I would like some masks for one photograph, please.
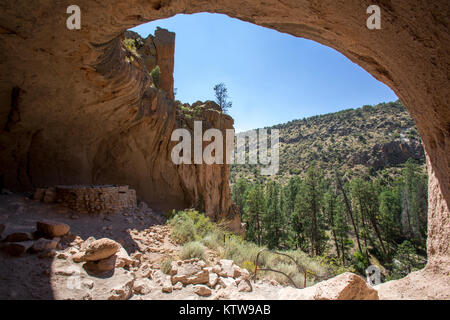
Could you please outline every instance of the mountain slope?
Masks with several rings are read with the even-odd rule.
[[[313,162],[327,172],[336,166],[345,170],[351,170],[355,173],[376,172],[388,172],[388,174],[395,174],[397,166],[405,162],[410,157],[422,164],[426,163],[420,137],[414,122],[406,109],[399,100],[388,103],[383,103],[373,106],[368,105],[355,109],[349,109],[333,113],[305,118],[301,120],[294,120],[284,124],[279,124],[268,129],[280,129],[280,169],[277,175],[270,178],[284,181],[292,175],[302,175]],[[231,170],[231,183],[235,182],[240,177],[263,179],[267,178],[259,176],[259,165],[232,165]]]

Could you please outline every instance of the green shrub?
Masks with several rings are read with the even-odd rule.
[[[196,241],[200,240],[214,228],[213,224],[210,221],[205,215],[194,210],[179,211],[169,222],[172,228],[172,238],[180,243],[184,243],[192,241]]]
[[[186,211],[180,211],[168,222],[172,230],[171,236],[176,241],[184,244],[180,254],[180,259],[189,259],[194,258],[205,259],[206,247],[214,250],[219,257],[232,260],[241,267],[246,268],[249,272],[253,273],[255,269],[255,260],[258,253],[263,248],[254,243],[245,241],[242,237],[223,230],[223,226],[211,222],[207,217],[195,210],[188,210]],[[288,258],[268,252],[264,252],[260,255],[258,263],[260,268],[269,268],[287,273],[294,281],[299,286],[303,286],[305,274],[300,272],[294,262]],[[321,258],[312,258],[300,250],[282,251],[293,258],[299,263],[301,267],[320,277],[330,277],[336,274],[336,270],[326,265],[326,261]],[[257,277],[268,279],[273,279],[282,284],[290,284],[289,279],[282,275],[274,272],[260,272]],[[320,280],[307,274],[307,285],[311,285]]]
[[[173,261],[172,257],[166,257],[161,263],[160,268],[163,273],[168,274],[170,273],[171,269],[171,265]]]
[[[205,246],[203,246],[200,242],[196,241],[185,243],[182,249],[180,254],[180,258],[184,260],[189,259],[196,258],[205,260],[206,254]]]
[[[152,76],[153,82],[158,89],[160,86],[160,67],[157,65],[150,73],[151,78]]]

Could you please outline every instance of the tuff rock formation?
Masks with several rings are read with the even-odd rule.
[[[336,49],[394,90],[414,118],[424,143],[429,175],[428,265],[423,273],[448,274],[450,267],[450,215],[449,211],[450,193],[450,93],[448,89],[450,56],[449,8],[447,0],[405,0],[377,2],[381,9],[381,30],[369,30],[366,25],[367,9],[373,1],[339,0],[287,0],[283,1],[227,0],[208,1],[192,0],[112,0],[107,2],[77,1],[82,13],[81,30],[69,30],[66,26],[68,2],[16,0],[0,3],[0,101],[0,122],[3,131],[0,135],[0,166],[6,187],[16,190],[60,184],[112,183],[130,185],[142,199],[155,204],[189,205],[201,199],[208,214],[222,216],[230,213],[226,166],[174,166],[168,160],[169,136],[176,123],[176,105],[169,95],[152,87],[147,71],[127,61],[121,38],[126,29],[148,21],[169,17],[179,13],[216,12],[297,36],[311,39]],[[217,114],[213,124],[222,129],[233,121]]]
[[[191,107],[186,104],[184,110],[193,110],[187,117],[181,109],[181,104],[173,99],[174,33],[158,28],[153,36],[143,39],[135,33],[129,32],[97,47],[101,54],[92,66],[79,68],[81,78],[94,76],[96,85],[84,83],[86,79],[76,80],[76,85],[58,99],[60,106],[51,103],[41,108],[50,122],[41,122],[22,108],[12,108],[7,116],[1,140],[4,151],[0,160],[7,185],[14,190],[28,190],[38,187],[37,192],[44,202],[55,202],[59,196],[58,188],[38,189],[59,184],[121,184],[126,181],[135,188],[139,199],[158,209],[196,207],[204,211],[214,220],[223,218],[231,220],[231,227],[236,231],[240,230],[239,214],[231,204],[228,182],[229,170],[227,165],[174,165],[171,159],[171,150],[178,142],[171,142],[172,132],[179,127],[193,131],[193,120],[203,121],[203,129],[216,128],[223,131],[234,128],[232,118],[222,113],[219,107],[213,102],[198,102]],[[157,65],[161,68],[159,89],[154,84],[149,72]],[[55,67],[61,72],[78,73],[69,65]],[[26,97],[25,90],[15,88],[18,101]],[[126,43],[125,39],[132,39],[135,43]],[[22,143],[26,144],[26,150],[22,150]],[[80,116],[68,116],[80,112]],[[15,166],[14,172],[8,164]],[[43,96],[50,97],[47,92]],[[51,105],[51,109],[43,111]]]
[[[424,159],[424,153],[423,148],[420,142],[413,140],[408,141],[396,140],[385,143],[381,143],[374,145],[371,151],[367,151],[356,153],[350,156],[349,160],[353,165],[360,164],[374,168],[375,170],[389,166],[393,166],[404,163],[410,158],[420,161]]]

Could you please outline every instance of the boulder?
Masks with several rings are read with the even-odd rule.
[[[37,227],[37,231],[38,231],[49,237],[59,237],[63,236],[69,232],[70,228],[67,224],[59,222],[47,220],[43,221],[38,221],[36,225]]]
[[[117,258],[116,263],[116,267],[119,268],[127,268],[133,265],[134,261],[133,260],[128,254],[126,250],[125,250],[121,245],[119,249],[116,253]]]
[[[209,281],[209,272],[205,270],[200,270],[199,272],[192,274],[189,275],[185,274],[178,274],[171,277],[172,284],[174,284],[178,282],[182,282],[184,284],[182,285],[195,284],[207,284]]]
[[[110,257],[115,254],[119,250],[120,246],[116,241],[106,238],[101,238],[103,239],[96,240],[87,245],[84,255],[83,259],[86,261],[95,261],[105,259]]]
[[[206,270],[202,270],[201,266],[199,265],[198,261],[192,260],[187,260],[183,261],[173,262],[171,265],[171,270],[170,270],[172,285],[180,281],[185,285],[190,284],[199,284],[203,283],[204,284],[208,283],[209,279],[209,272]]]
[[[235,274],[234,267],[234,262],[231,260],[221,259],[218,264],[221,268],[219,275],[223,277],[234,277],[234,272]]]
[[[23,254],[29,249],[33,246],[34,242],[32,241],[25,241],[23,242],[10,242],[4,243],[1,245],[1,249],[5,252],[12,256],[19,256]]]
[[[88,271],[92,273],[100,273],[110,271],[115,269],[116,265],[117,255],[113,255],[107,258],[95,261],[89,261],[84,264],[84,268]]]
[[[348,271],[329,280],[321,282],[315,286],[316,288],[314,295],[314,300],[379,300],[378,292],[374,289],[367,285],[366,281],[361,277]]]
[[[32,233],[24,232],[15,232],[6,236],[5,241],[8,242],[20,242],[33,240],[33,235]]]
[[[210,288],[204,285],[195,285],[193,289],[196,294],[200,296],[210,296],[212,292]]]
[[[169,276],[164,274],[161,270],[158,270],[154,272],[152,276],[154,281],[159,285],[162,287],[162,292],[167,293],[171,293],[173,290],[172,284],[169,278]]]
[[[238,278],[246,280],[249,279],[250,275],[249,271],[248,270],[244,268],[240,268],[239,266],[235,265],[233,267],[233,278]]]
[[[274,299],[293,300],[377,300],[379,299],[377,291],[369,286],[367,284],[363,278],[355,274],[348,272],[346,272],[328,280],[319,283],[313,286],[302,289],[296,289],[291,287],[287,287],[277,290],[277,297]]]
[[[42,201],[45,203],[52,203],[56,201],[56,189],[52,187],[45,190]]]
[[[130,298],[133,294],[134,277],[128,280],[130,281],[128,281],[117,286],[112,289],[111,288],[110,294],[108,298],[108,300],[126,300]]]
[[[241,292],[251,292],[252,290],[252,286],[249,280],[243,280],[239,282],[238,287],[238,291]]]
[[[218,279],[218,283],[220,284],[222,288],[235,287],[236,287],[236,283],[234,279],[232,278],[225,277],[221,277]]]

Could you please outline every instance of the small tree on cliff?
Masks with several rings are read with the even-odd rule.
[[[232,102],[228,100],[229,96],[228,95],[228,91],[224,83],[220,83],[216,85],[215,84],[214,89],[216,99],[216,103],[220,106],[223,112],[227,112],[232,106]]]

